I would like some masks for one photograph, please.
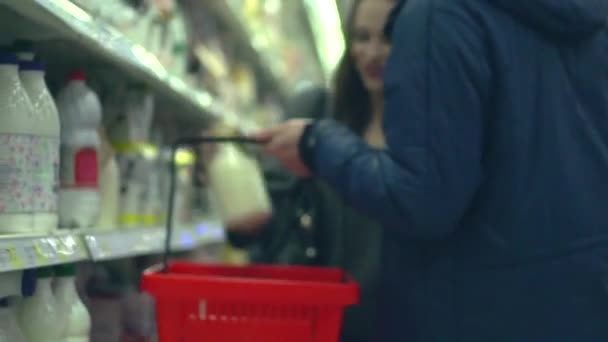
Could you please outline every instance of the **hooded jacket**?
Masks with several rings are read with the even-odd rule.
[[[308,127],[300,143],[302,157],[316,174],[324,179],[351,204],[383,224],[385,230],[382,256],[381,297],[379,342],[501,342],[608,341],[608,39],[607,34],[608,0],[408,0],[401,10],[392,29],[393,49],[385,71],[385,129],[388,151],[373,150],[337,123],[324,119]]]

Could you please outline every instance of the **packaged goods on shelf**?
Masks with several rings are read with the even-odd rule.
[[[0,298],[0,342],[26,342],[25,338],[17,321],[15,310],[11,303],[10,298]]]
[[[249,230],[259,227],[271,217],[272,207],[262,174],[256,159],[237,144],[231,143],[217,145],[217,150],[211,158],[207,167],[210,189],[221,218],[227,229],[244,230]],[[220,135],[229,135],[234,134],[231,129],[220,127],[214,133]]]
[[[101,140],[99,159],[99,188],[100,204],[99,215],[97,225],[97,229],[104,230],[112,230],[118,228],[118,220],[120,200],[120,173],[113,148],[108,139],[105,128],[99,128],[99,133]]]
[[[35,291],[32,296],[27,296],[20,302],[18,310],[18,320],[22,331],[28,342],[39,342],[58,341],[62,340],[67,324],[67,315],[61,313],[61,311],[52,289],[52,285],[54,273],[51,268],[41,268],[36,271],[37,277]]]
[[[83,72],[75,71],[70,74],[68,83],[59,93],[57,101],[61,122],[61,156],[59,202],[59,221],[61,227],[70,228],[93,228],[97,222],[99,213],[98,162],[98,153],[100,145],[100,138],[98,132],[102,113],[100,101],[94,91],[86,85],[86,76]]]
[[[60,124],[58,111],[54,101],[47,88],[44,77],[45,73],[44,65],[36,61],[20,61],[20,75],[21,81],[27,93],[33,108],[36,127],[38,131],[36,135],[32,137],[31,155],[32,161],[31,169],[33,173],[32,191],[34,204],[33,221],[33,232],[50,232],[58,228],[58,219],[57,208],[58,204],[57,191],[59,180],[58,176],[59,172]]]
[[[17,271],[7,272],[0,274],[0,342],[27,342],[23,333],[20,325],[17,320],[17,307],[18,299],[22,296],[30,296],[34,294],[36,283],[36,278],[35,271],[31,270],[25,271]]]
[[[174,211],[173,224],[177,226],[188,223],[192,221],[192,210],[193,188],[192,186],[194,170],[194,160],[192,150],[185,148],[177,150],[176,159],[172,162],[176,162],[176,182],[174,204]],[[167,174],[166,183],[167,187],[170,180]]]
[[[53,284],[53,293],[55,297],[57,307],[61,317],[65,317],[65,327],[60,341],[71,342],[88,342],[91,328],[91,320],[89,312],[82,302],[76,289],[76,270],[75,265],[67,264],[55,267],[56,277]]]
[[[187,65],[189,57],[188,43],[188,36],[185,18],[181,9],[176,8],[172,17],[172,19],[169,23],[169,37],[168,48],[170,51],[169,59],[166,65],[172,74],[180,78],[185,78],[187,71]]]
[[[35,177],[33,167],[33,137],[38,137],[40,128],[34,114],[34,109],[20,79],[17,55],[3,48],[0,52],[0,189],[0,233],[28,233],[32,231],[35,208],[34,193],[34,185]]]
[[[113,110],[106,113],[108,117],[110,135],[116,155],[116,159],[120,172],[120,205],[118,222],[121,228],[133,228],[147,226],[157,226],[160,222],[159,218],[163,208],[159,190],[158,148],[150,143],[150,134],[154,111],[154,98],[150,92],[139,87],[135,87],[125,91],[125,94],[113,94]]]

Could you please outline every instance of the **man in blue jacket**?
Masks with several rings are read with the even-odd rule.
[[[298,175],[311,172],[324,179],[348,201],[384,224],[386,230],[383,252],[381,326],[378,342],[608,342],[608,33],[607,28],[608,0],[408,0],[399,14],[393,30],[393,49],[385,75],[385,130],[388,150],[371,149],[352,132],[330,120],[311,122],[293,120],[259,133],[258,138],[266,143],[267,150]]]

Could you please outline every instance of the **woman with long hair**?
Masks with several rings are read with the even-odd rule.
[[[384,147],[384,138],[382,132],[382,114],[384,109],[383,90],[383,76],[384,66],[390,51],[390,44],[384,33],[384,29],[389,14],[394,5],[395,0],[356,0],[354,4],[345,29],[346,41],[346,51],[338,68],[336,76],[334,98],[336,119],[342,122],[364,138],[371,145],[377,147]]]
[[[276,167],[266,167],[267,180],[275,209],[273,219],[255,237],[232,233],[229,237],[233,244],[251,250],[253,262],[337,266],[349,272],[361,286],[362,295],[360,304],[346,310],[342,335],[342,342],[369,342],[375,333],[376,319],[376,286],[382,237],[380,226],[346,205],[323,183],[313,178],[297,178]],[[382,149],[385,145],[382,127],[383,99],[383,70],[391,47],[383,32],[390,13],[395,4],[395,0],[356,0],[353,5],[345,27],[346,50],[336,72],[334,88],[330,91],[320,88],[312,88],[302,92],[292,100],[286,113],[314,119],[330,116],[343,123],[360,136],[372,147]]]

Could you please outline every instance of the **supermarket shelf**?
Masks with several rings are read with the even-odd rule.
[[[88,254],[86,248],[79,235],[73,234],[59,234],[55,236],[6,236],[0,237],[0,272],[48,266],[52,265],[82,261],[88,259]]]
[[[192,89],[181,79],[173,76],[167,71],[154,55],[149,52],[141,45],[132,42],[120,32],[109,25],[94,19],[86,12],[68,0],[0,0],[0,4],[10,7],[14,11],[42,27],[55,33],[62,39],[67,39],[96,58],[113,65],[127,73],[135,80],[146,84],[164,96],[168,96],[181,107],[177,114],[190,113],[189,119],[206,120],[215,118],[219,116],[218,105],[210,94]],[[77,49],[72,46],[71,53],[78,53]]]
[[[159,254],[163,252],[165,233],[163,227],[98,232],[87,232],[83,233],[73,232],[60,232],[51,236],[33,235],[14,235],[0,236],[0,272],[11,271],[84,261],[99,261],[123,258],[151,254]],[[224,233],[220,224],[208,223],[203,223],[194,227],[177,229],[172,240],[172,251],[187,251],[206,245],[224,242]]]
[[[99,261],[151,254],[158,254],[163,253],[165,237],[165,230],[161,227],[156,228],[145,228],[120,231],[89,233],[84,234],[84,240],[90,252],[90,257],[92,261]],[[217,243],[224,240],[222,226],[205,223],[189,229],[178,229],[174,232],[174,236],[171,243],[172,251],[187,251],[203,245]]]

